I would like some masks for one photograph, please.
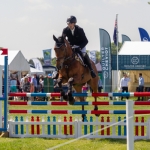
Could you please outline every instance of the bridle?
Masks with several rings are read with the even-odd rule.
[[[71,61],[69,64],[65,64],[66,61],[69,60],[75,60],[75,53],[73,52],[71,56],[67,56],[67,52],[66,48],[63,48],[63,49],[65,52],[65,56],[59,57],[56,58],[56,61],[58,61],[62,59],[63,59],[63,60],[60,64],[58,68],[58,69],[62,69],[63,67],[68,68],[69,68],[69,66],[75,61]],[[66,46],[64,43],[57,48],[61,48],[63,46],[67,47]]]

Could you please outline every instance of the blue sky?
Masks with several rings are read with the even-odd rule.
[[[21,50],[24,55],[27,59],[38,57],[43,57],[42,49],[54,48],[53,34],[57,36],[61,35],[63,28],[66,27],[66,19],[71,15],[75,15],[77,18],[77,24],[83,28],[89,41],[89,42],[86,48],[89,50],[100,50],[99,33],[99,28],[103,28],[109,32],[111,39],[113,36],[114,25],[116,14],[118,14],[119,38],[120,43],[121,41],[121,34],[124,34],[128,36],[134,41],[140,41],[140,35],[139,37],[138,27],[142,27],[150,34],[150,5],[147,4],[148,0],[0,0],[0,47],[6,47],[11,50]],[[52,50],[52,57],[54,57],[54,53]]]

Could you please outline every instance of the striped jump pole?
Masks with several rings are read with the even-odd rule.
[[[71,105],[67,102],[47,102],[43,101],[45,102],[31,101],[25,102],[13,101],[9,101],[8,104],[11,105],[49,105],[58,106]],[[113,102],[100,101],[98,102],[76,102],[73,104],[77,106],[78,104],[79,106],[82,105],[126,105],[126,102],[124,101],[120,102],[122,101],[118,102],[119,101]],[[133,101],[133,105],[150,105],[150,101],[143,101],[145,102],[141,101]]]
[[[127,97],[139,97],[146,96],[150,96],[150,92],[127,92],[125,93],[72,93],[73,96],[82,97],[115,97],[117,96],[122,97],[120,96]],[[43,97],[58,97],[62,96],[61,93],[9,93],[9,96],[14,96],[29,97],[36,97],[34,96]]]
[[[126,114],[126,110],[9,110],[9,113],[12,114],[12,113],[15,114]],[[150,110],[134,110],[134,114],[150,114]]]

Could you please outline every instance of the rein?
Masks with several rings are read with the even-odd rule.
[[[57,61],[62,60],[60,59],[64,59],[62,63],[60,64],[61,70],[63,67],[68,70],[65,71],[67,71],[67,75],[69,78],[69,70],[68,69],[72,64],[75,60],[75,53],[73,52],[74,53],[70,56],[67,56],[67,51],[64,47],[65,52],[65,56],[61,57],[57,57],[56,60]],[[72,61],[71,62],[66,64],[65,62],[68,60],[74,60]],[[61,44],[61,46],[62,46],[62,45]]]

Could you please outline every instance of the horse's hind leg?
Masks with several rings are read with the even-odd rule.
[[[91,88],[92,88],[92,92],[97,93],[98,91],[98,81],[97,80],[99,79],[95,78],[91,80],[87,83],[90,84]],[[96,104],[94,107],[94,110],[98,110],[98,106]],[[95,116],[99,117],[101,115],[99,114],[95,114]],[[94,97],[95,102],[97,102],[97,97]]]
[[[69,104],[72,105],[74,104],[75,100],[73,96],[72,95],[72,88],[74,80],[72,77],[70,79],[69,77],[68,84],[68,96]]]
[[[78,86],[74,86],[74,90],[75,89],[77,93],[81,93],[82,91],[82,85],[76,85]],[[86,117],[86,114],[82,114],[82,119],[83,123]],[[85,100],[85,98],[83,97],[78,97],[80,98],[80,102],[86,101]],[[82,111],[84,111],[84,105],[82,105]]]

